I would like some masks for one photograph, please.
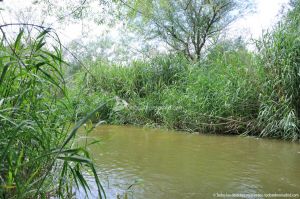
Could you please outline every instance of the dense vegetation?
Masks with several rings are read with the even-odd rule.
[[[194,58],[179,50],[142,60],[136,60],[125,66],[99,59],[83,58],[79,62],[66,63],[63,59],[62,47],[57,38],[46,29],[36,26],[40,33],[34,36],[22,28],[12,43],[6,36],[4,24],[0,26],[2,34],[0,46],[0,192],[0,198],[48,198],[56,195],[62,198],[71,197],[74,187],[82,186],[87,193],[89,186],[84,176],[88,173],[95,177],[100,197],[104,194],[93,164],[86,149],[77,145],[76,134],[79,127],[91,119],[95,123],[146,125],[204,133],[238,134],[277,138],[298,141],[300,137],[300,33],[300,1],[292,1],[292,8],[272,30],[264,34],[261,39],[256,41],[256,51],[249,51],[242,40],[224,40],[208,47],[203,45]],[[56,42],[47,43],[49,38],[54,38]]]
[[[21,30],[13,43],[7,42],[9,41],[5,36],[0,45],[1,50],[0,71],[1,76],[0,83],[0,179],[1,186],[0,193],[0,198],[48,198],[55,195],[65,198],[72,195],[74,184],[82,186],[85,190],[89,189],[84,177],[85,172],[90,172],[93,176],[96,172],[87,152],[84,148],[76,146],[73,138],[77,130],[88,118],[84,118],[69,134],[70,124],[69,119],[62,113],[66,110],[72,111],[69,105],[64,103],[63,99],[67,99],[66,90],[62,69],[65,66],[59,46],[51,50],[45,47],[46,43],[46,38],[49,34],[49,30],[43,30],[34,38],[29,38],[25,31]],[[99,179],[95,175],[97,183],[99,187],[99,194],[101,197]]]
[[[94,119],[94,121],[104,120],[109,123],[120,124],[152,125],[195,132],[209,133],[241,134],[294,140],[298,140],[300,136],[299,131],[299,41],[299,15],[297,11],[299,4],[296,0],[294,7],[273,30],[264,34],[261,40],[256,41],[257,48],[255,52],[247,50],[242,41],[224,41],[217,44],[199,61],[195,62],[185,59],[184,55],[178,54],[163,55],[142,61],[136,61],[125,67],[99,60],[93,61],[89,59],[83,60],[89,70],[83,68],[75,73],[70,87],[72,91],[72,101],[76,107],[76,116],[82,116],[102,101],[114,98]]]

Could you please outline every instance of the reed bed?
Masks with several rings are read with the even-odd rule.
[[[2,38],[0,45],[0,157],[0,198],[47,198],[54,197],[66,198],[72,196],[76,187],[82,187],[86,191],[90,190],[84,175],[88,173],[95,177],[99,192],[99,196],[103,197],[103,190],[90,157],[85,148],[75,146],[74,141],[77,130],[90,116],[85,117],[76,124],[74,128],[70,128],[70,119],[63,113],[72,112],[72,106],[67,103],[68,99],[63,70],[66,65],[62,57],[62,49],[59,42],[48,44],[46,39],[55,37],[51,30],[38,27],[38,35],[34,36],[30,35],[26,28],[21,28],[18,35],[12,39],[7,36],[4,26],[1,26]]]
[[[220,42],[207,52],[199,62],[187,61],[181,54],[168,54],[155,57],[149,60],[136,61],[127,66],[122,66],[105,62],[100,60],[95,61],[84,60],[91,73],[81,69],[75,73],[71,88],[72,101],[78,107],[77,116],[83,115],[98,104],[98,100],[105,101],[114,97],[115,100],[109,104],[101,114],[94,118],[95,121],[104,120],[109,123],[118,124],[151,125],[194,132],[251,135],[262,137],[270,137],[289,140],[299,140],[300,136],[299,127],[299,119],[300,57],[300,42],[299,32],[300,28],[299,1],[294,1],[292,8],[272,30],[264,33],[261,39],[255,41],[257,47],[255,51],[249,51],[241,40]],[[78,99],[78,95],[83,92],[89,100]]]

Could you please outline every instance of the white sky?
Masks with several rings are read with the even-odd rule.
[[[271,28],[280,18],[279,13],[282,7],[288,4],[289,0],[253,0],[256,7],[255,12],[244,17],[231,25],[229,33],[228,37],[233,37],[241,35],[246,39],[255,38],[259,38],[264,30]],[[64,33],[67,35],[72,35],[73,38],[80,37],[82,25],[78,24],[74,24],[67,28],[66,28]],[[97,37],[97,33],[102,32],[101,27],[93,26],[94,31],[91,31],[91,37]],[[110,35],[116,38],[118,37],[118,29],[122,27],[119,26],[110,31]]]
[[[242,34],[244,38],[258,38],[261,34],[263,29],[268,29],[279,20],[278,14],[283,5],[287,4],[289,0],[254,0],[256,7],[256,12],[241,19],[235,22],[230,28],[229,37],[234,37]],[[62,29],[57,26],[55,27],[61,29],[59,33],[63,40],[67,42],[80,37],[83,29],[86,30],[87,27],[83,27],[82,24],[72,24]],[[0,8],[4,8],[8,7],[12,8],[14,12],[18,12],[18,10],[23,9],[27,6],[30,6],[33,0],[29,1],[21,0],[5,0],[0,3]],[[94,38],[105,32],[103,26],[90,25],[90,27],[89,34],[84,36],[87,37]],[[9,13],[5,11],[0,11],[0,24],[4,23],[17,22],[14,18],[12,13]],[[109,33],[113,38],[117,38],[119,33],[118,32],[119,27],[114,27]],[[34,9],[28,14],[40,17],[39,16],[40,14],[34,11],[39,9]],[[53,21],[53,18],[47,18],[48,21]]]
[[[232,29],[234,34],[241,34],[247,38],[253,37],[254,38],[259,38],[261,35],[263,30],[269,29],[270,28],[280,19],[279,15],[279,11],[280,13],[282,7],[287,5],[289,1],[290,0],[254,0],[256,6],[255,13],[254,13],[243,18],[237,21],[232,25]]]

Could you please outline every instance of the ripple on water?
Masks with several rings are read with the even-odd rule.
[[[115,198],[119,194],[127,193],[132,198],[162,199],[173,198],[212,198],[213,193],[243,193],[254,194],[282,192],[287,193],[299,193],[300,181],[300,172],[299,168],[300,162],[300,145],[274,140],[269,140],[240,137],[195,135],[191,135],[169,131],[131,127],[113,126],[103,126],[95,129],[93,135],[98,139],[103,140],[102,144],[91,146],[91,152],[95,157],[100,178],[109,198]],[[135,184],[128,191],[127,189],[131,184]]]

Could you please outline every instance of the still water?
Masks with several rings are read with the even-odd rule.
[[[240,137],[205,135],[195,135],[170,131],[123,126],[102,126],[97,128],[90,134],[102,142],[92,146],[90,150],[96,162],[100,179],[105,190],[108,198],[124,198],[126,194],[128,198],[154,199],[215,198],[214,196],[221,193],[234,194],[247,194],[286,193],[300,194],[300,144],[275,140],[259,139],[247,137]],[[247,195],[241,198],[251,198]]]

